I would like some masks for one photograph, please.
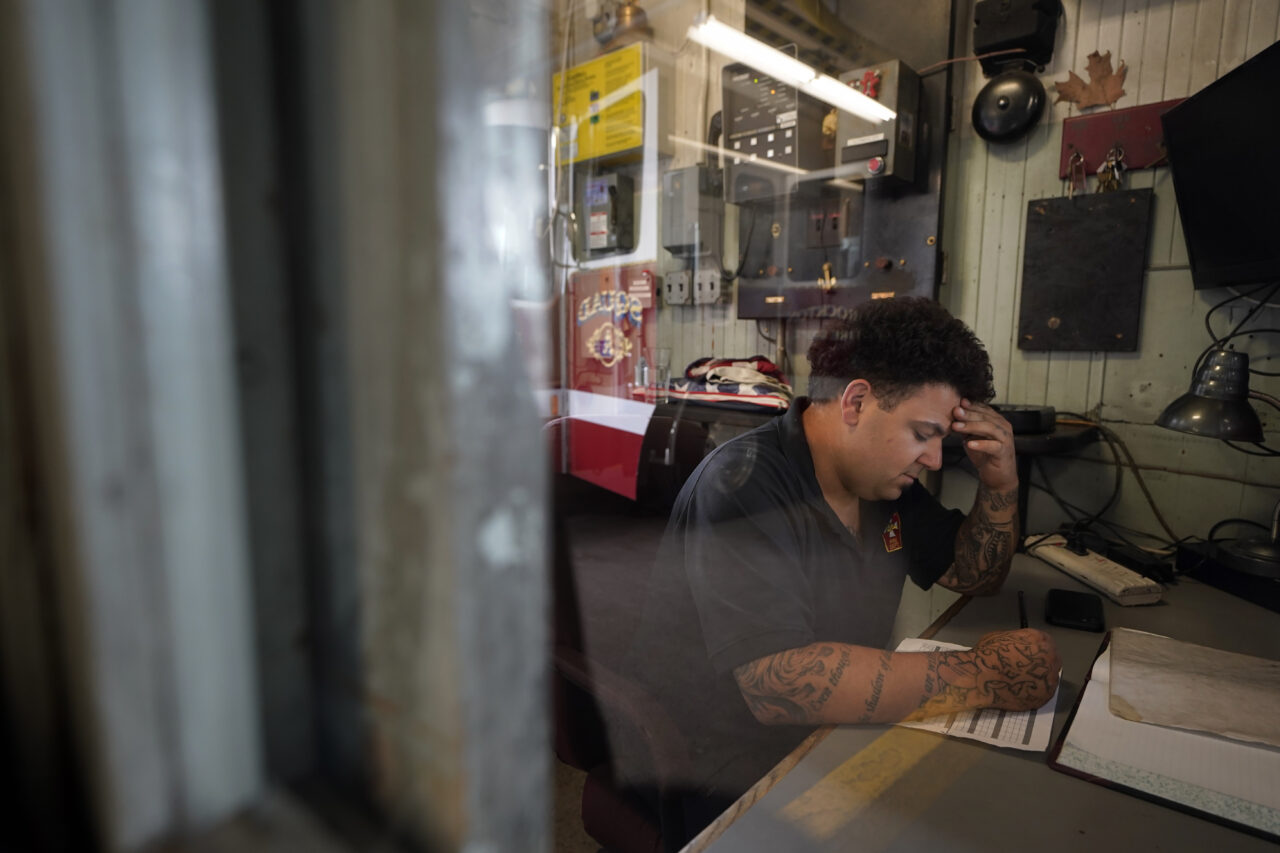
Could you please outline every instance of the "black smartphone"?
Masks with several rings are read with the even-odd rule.
[[[1045,600],[1045,621],[1050,624],[1101,633],[1105,628],[1102,601],[1097,594],[1054,588],[1047,592]]]

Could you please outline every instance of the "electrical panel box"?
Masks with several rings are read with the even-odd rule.
[[[875,30],[880,50],[856,64],[867,66],[832,74],[893,109],[900,117],[890,123],[858,123],[855,117],[822,104],[808,106],[787,87],[749,90],[756,77],[723,77],[726,200],[738,203],[738,219],[734,302],[739,319],[835,319],[868,300],[898,296],[935,297],[941,278],[941,196],[947,153],[950,95],[947,73],[920,77],[911,70],[952,52],[954,14],[950,0],[915,0],[908,14]],[[759,152],[767,127],[782,128],[780,115],[791,111],[769,102],[784,95],[786,104],[795,103],[797,148]],[[748,171],[747,166],[772,167],[773,184],[789,191],[765,199],[745,178],[759,179],[764,170]],[[867,20],[886,11],[862,0],[840,3],[841,18]],[[755,159],[749,162],[732,144],[753,132],[758,131]]]
[[[583,185],[583,194],[580,219],[585,223],[585,248],[590,253],[610,253],[630,250],[634,244],[634,195],[632,178],[624,174],[610,172],[587,179]]]
[[[667,172],[663,177],[662,240],[664,248],[678,256],[712,255],[718,259],[721,255],[724,210],[722,173],[720,169],[702,165],[696,165]]]
[[[553,75],[551,99],[553,118],[559,139],[557,163],[563,165],[595,161],[605,163],[624,163],[639,161],[646,144],[655,145],[660,154],[672,154],[669,130],[673,99],[669,91],[671,74],[668,59],[650,43],[638,42],[617,49]],[[650,108],[656,111],[657,131],[649,140],[645,138],[645,114]]]
[[[843,111],[838,114],[836,174],[846,179],[891,178],[910,184],[915,183],[917,174],[919,113],[921,89],[920,77],[900,60],[890,60],[876,65],[845,72],[838,79],[897,112],[897,118],[884,122],[872,122]]]
[[[834,164],[834,136],[824,135],[824,118],[831,109],[822,102],[744,64],[731,64],[722,70],[724,130],[726,163],[725,176],[725,197],[727,202],[740,203],[781,195],[796,185],[796,177],[806,171],[829,168]]]

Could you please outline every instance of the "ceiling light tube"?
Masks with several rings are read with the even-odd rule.
[[[883,122],[896,119],[896,112],[888,107],[856,90],[847,84],[826,75],[819,75],[813,80],[800,86],[801,90],[814,97],[870,122]]]
[[[782,83],[799,89],[816,98],[869,121],[881,122],[897,117],[894,111],[847,85],[826,75],[822,75],[806,64],[716,19],[714,15],[706,14],[698,17],[687,33],[689,39],[736,61],[750,66]]]
[[[688,38],[734,60],[751,66],[785,84],[797,87],[812,80],[817,73],[808,65],[716,19],[713,14],[699,17],[687,32]]]

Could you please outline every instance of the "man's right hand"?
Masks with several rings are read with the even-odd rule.
[[[938,678],[945,685],[938,700],[944,695],[952,702],[958,702],[969,708],[989,707],[1010,710],[1028,710],[1038,708],[1051,699],[1059,683],[1061,662],[1053,640],[1047,633],[1034,629],[1021,629],[991,633],[983,636],[970,651],[944,654],[938,666]]]

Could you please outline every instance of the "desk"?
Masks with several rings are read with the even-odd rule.
[[[742,851],[982,851],[1102,851],[1187,850],[1276,851],[1272,843],[1197,817],[1051,770],[1043,753],[1019,752],[894,726],[842,726],[826,730],[800,748],[810,747],[767,791],[742,812],[736,807],[687,846],[686,853]],[[1124,608],[1103,599],[1108,628],[1132,627],[1239,653],[1280,659],[1280,616],[1189,578],[1167,588],[1165,600],[1157,605]],[[1069,576],[1029,556],[1019,554],[1003,591],[997,597],[966,599],[936,633],[937,639],[970,645],[987,631],[1017,627],[1017,590],[1025,591],[1030,626],[1046,630],[1057,642],[1064,664],[1052,740],[1056,739],[1088,673],[1103,635],[1046,625],[1043,620],[1043,599],[1048,588],[1087,589]]]

